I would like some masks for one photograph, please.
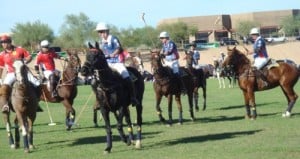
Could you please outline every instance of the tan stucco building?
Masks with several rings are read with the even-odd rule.
[[[229,14],[215,15],[202,16],[184,17],[179,17],[175,18],[163,19],[159,21],[158,25],[167,23],[168,24],[176,22],[183,22],[190,26],[195,26],[198,30],[197,34],[189,39],[191,41],[197,39],[205,39],[211,42],[218,41],[222,37],[229,37],[236,36],[235,33],[236,28],[241,21],[247,21],[256,22],[260,25],[261,33],[266,35],[272,32],[280,30],[280,23],[282,18],[289,16],[295,16],[300,15],[300,9],[294,9],[290,10],[280,10],[274,11],[254,12],[237,14],[227,15]]]

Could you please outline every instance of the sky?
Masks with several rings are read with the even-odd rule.
[[[253,12],[279,10],[300,9],[300,0],[254,0],[250,1],[236,0],[159,0],[84,0],[86,1],[78,0],[20,0],[16,1],[6,0],[2,0],[1,4],[0,25],[0,33],[11,32],[11,29],[14,28],[17,23],[23,23],[40,21],[44,24],[47,24],[57,35],[65,20],[65,15],[79,15],[79,13],[84,13],[91,21],[98,22],[104,22],[115,25],[119,28],[129,28],[127,27],[140,28],[146,25],[155,27],[159,21],[163,19],[180,17],[201,16],[227,14],[235,14]],[[144,17],[146,23],[145,24],[141,17],[142,13],[146,13]]]

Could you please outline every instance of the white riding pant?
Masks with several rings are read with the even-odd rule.
[[[170,67],[173,71],[174,75],[175,74],[179,73],[179,66],[180,68],[178,60],[169,61],[165,60],[165,64],[163,65]]]
[[[196,69],[200,69],[202,67],[198,64],[192,64],[192,67]]]
[[[254,59],[254,65],[259,71],[268,61],[268,59],[264,57],[258,57]]]
[[[111,67],[111,68],[116,70],[122,77],[124,79],[129,77],[129,73],[124,64],[122,63],[108,63],[109,67]]]
[[[12,86],[12,84],[15,80],[16,82],[16,77],[14,72],[10,73],[7,73],[5,78],[3,82],[3,84],[7,84],[6,85]],[[36,87],[40,85],[40,81],[38,79],[33,76],[31,72],[28,72],[27,76],[29,81],[35,86],[36,86]]]
[[[54,75],[54,71],[46,70],[44,71],[43,72],[44,76],[47,80],[47,87],[49,91],[50,89],[50,82],[49,78],[53,73]]]

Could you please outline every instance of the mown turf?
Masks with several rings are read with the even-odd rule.
[[[94,96],[88,102],[87,100],[91,92],[90,86],[79,86],[79,94],[75,102],[75,108],[77,112],[78,125],[75,125],[71,131],[66,131],[64,123],[65,113],[64,107],[60,104],[49,104],[50,112],[53,119],[57,125],[53,126],[47,126],[50,121],[45,103],[41,102],[44,112],[38,114],[34,127],[34,142],[36,146],[35,150],[28,154],[24,154],[22,143],[20,149],[15,150],[9,149],[6,131],[2,120],[0,127],[0,158],[5,159],[28,158],[32,159],[63,158],[120,158],[125,159],[129,158],[146,159],[185,159],[189,158],[226,159],[252,159],[264,158],[268,159],[281,158],[300,158],[300,134],[299,127],[300,115],[299,100],[296,104],[293,110],[293,116],[287,119],[281,117],[281,113],[286,109],[286,100],[280,88],[256,93],[258,118],[254,121],[244,119],[245,111],[242,94],[238,87],[233,88],[219,89],[216,79],[208,79],[208,89],[207,110],[195,113],[197,120],[193,122],[189,120],[189,115],[187,101],[187,97],[183,95],[184,111],[184,125],[179,125],[175,124],[171,127],[167,127],[163,124],[159,122],[155,109],[155,101],[152,84],[147,82],[143,103],[144,107],[143,118],[144,123],[143,128],[143,148],[135,151],[134,146],[127,146],[120,141],[115,126],[113,130],[113,146],[112,153],[107,155],[103,155],[103,151],[106,145],[105,129],[103,127],[103,121],[99,121],[100,127],[94,128],[92,121],[92,107]],[[167,118],[166,98],[164,98],[162,103],[163,115]],[[178,117],[178,112],[175,104],[173,107],[173,116],[175,123]],[[300,94],[300,85],[298,81],[296,88],[297,93]],[[135,110],[131,108],[132,117],[134,122],[135,114]],[[112,124],[115,125],[115,119],[111,118]],[[202,96],[200,96],[200,106],[202,106]]]

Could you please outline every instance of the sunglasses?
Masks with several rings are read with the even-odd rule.
[[[6,40],[2,41],[0,41],[0,43],[10,43],[10,41]]]
[[[100,30],[100,31],[97,32],[99,33],[104,33],[105,31],[104,30]]]

